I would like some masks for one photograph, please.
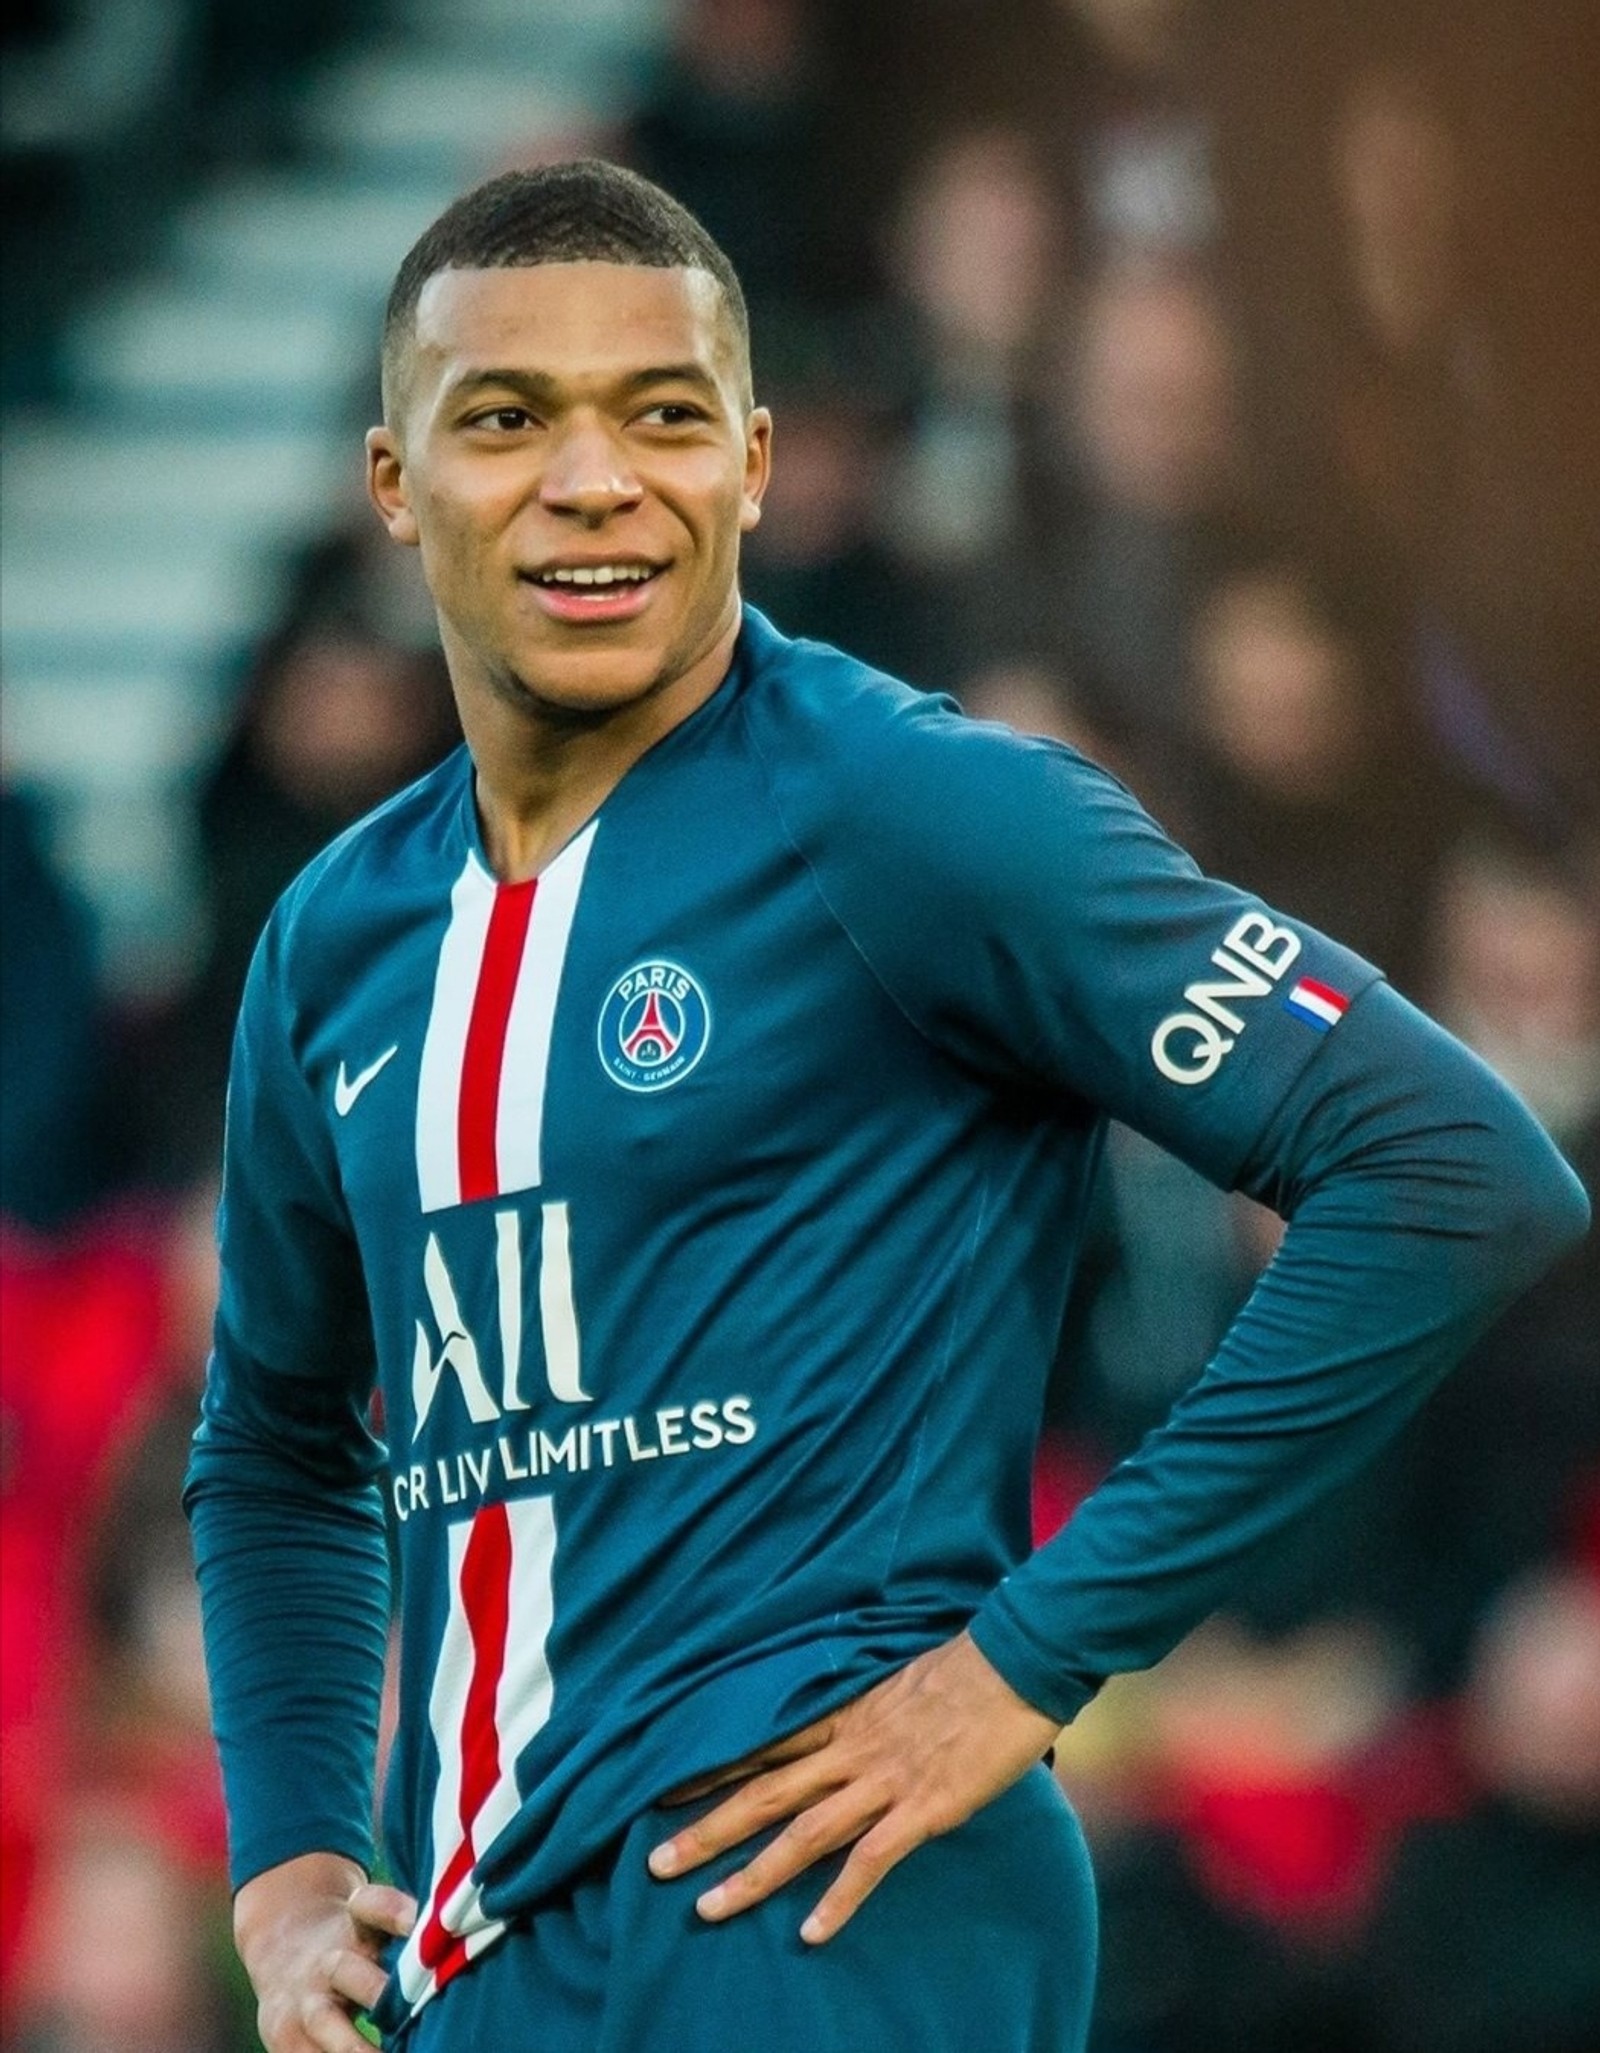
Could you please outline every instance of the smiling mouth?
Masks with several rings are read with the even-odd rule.
[[[557,565],[518,574],[545,618],[567,626],[594,627],[631,622],[650,607],[655,587],[667,566],[631,561]]]

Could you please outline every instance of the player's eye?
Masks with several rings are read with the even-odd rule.
[[[472,416],[468,425],[505,433],[519,432],[533,424],[533,416],[521,405],[505,404],[486,409]]]
[[[705,416],[703,409],[685,402],[662,402],[648,409],[641,417],[646,424],[668,427],[676,427],[703,420]]]

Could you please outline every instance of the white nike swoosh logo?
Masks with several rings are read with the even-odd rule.
[[[348,1115],[360,1095],[389,1062],[398,1051],[398,1044],[394,1044],[352,1079],[347,1078],[345,1064],[341,1059],[334,1089],[334,1105],[337,1115],[342,1118]]]

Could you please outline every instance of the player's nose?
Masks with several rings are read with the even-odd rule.
[[[575,515],[594,522],[640,501],[644,492],[619,440],[600,423],[571,423],[552,440],[540,484],[540,502],[547,510]]]

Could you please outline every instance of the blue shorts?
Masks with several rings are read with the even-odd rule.
[[[512,1931],[427,2005],[400,2043],[408,2053],[743,2053],[975,2053],[1081,2053],[1088,2030],[1096,1951],[1094,1888],[1081,1828],[1051,1773],[1042,1765],[959,1828],[920,1847],[890,1872],[842,1931],[819,1948],[805,1946],[798,1928],[840,1866],[843,1855],[819,1863],[762,1904],[721,1925],[706,1924],[693,1911],[698,1894],[748,1859],[759,1841],[672,1882],[655,1881],[646,1870],[646,1855],[692,1814],[651,1810],[634,1823],[607,1867]]]

